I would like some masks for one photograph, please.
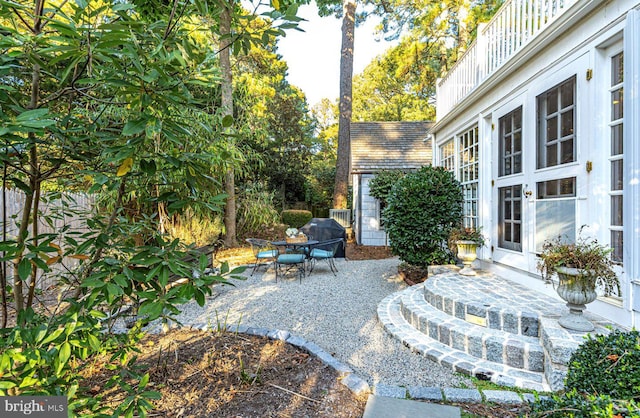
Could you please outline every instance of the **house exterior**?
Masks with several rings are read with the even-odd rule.
[[[574,239],[589,237],[611,246],[622,286],[620,297],[602,297],[588,306],[588,310],[627,327],[638,326],[640,318],[640,0],[508,0],[489,23],[479,28],[477,39],[447,75],[437,84],[437,119],[430,132],[434,139],[434,164],[453,170],[463,186],[465,223],[469,226],[480,226],[488,242],[478,253],[484,267],[542,292],[553,292],[551,286],[543,282],[536,268],[538,254],[544,241],[560,235]]]
[[[427,134],[433,122],[354,122],[350,124],[351,140],[351,177],[353,188],[353,206],[354,215],[353,230],[357,243],[363,245],[381,246],[388,245],[387,235],[382,225],[380,216],[381,208],[378,200],[369,195],[368,183],[380,170],[400,169],[406,171],[418,169],[432,163],[431,141],[427,139]]]

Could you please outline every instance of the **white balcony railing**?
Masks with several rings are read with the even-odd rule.
[[[437,102],[437,121],[445,115],[471,91],[503,64],[525,45],[534,38],[563,13],[580,0],[507,0],[494,16],[487,24],[479,26],[477,38],[452,68],[437,84],[436,96]]]

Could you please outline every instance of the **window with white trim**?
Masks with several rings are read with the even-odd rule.
[[[612,260],[619,263],[623,263],[623,187],[624,183],[623,168],[623,58],[623,52],[619,52],[611,57],[611,80],[609,90],[609,94],[611,103],[610,110],[609,126],[611,138],[610,159],[611,170],[610,203],[611,218],[609,227],[610,231],[610,245],[613,250],[611,254]]]
[[[479,160],[478,155],[479,151],[478,128],[477,126],[458,135],[459,145],[459,175],[458,179],[462,185],[463,199],[463,225],[466,227],[478,227],[478,194]]]
[[[499,119],[499,176],[505,176],[522,172],[522,105],[516,109],[505,115]]]
[[[453,139],[450,139],[444,143],[439,147],[440,157],[440,166],[444,167],[446,170],[454,172],[455,168],[455,145]]]
[[[551,167],[576,161],[576,142],[575,131],[576,121],[575,114],[576,78],[575,76],[541,94],[537,98],[538,125],[537,134],[537,168]]]

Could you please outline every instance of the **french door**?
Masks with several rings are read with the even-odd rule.
[[[571,242],[576,238],[580,211],[585,207],[586,195],[586,182],[584,166],[579,154],[579,135],[584,132],[578,112],[580,105],[579,96],[586,94],[586,87],[576,74],[568,72],[562,74],[555,73],[555,83],[540,83],[522,96],[521,101],[501,107],[496,113],[492,138],[494,160],[498,163],[493,165],[493,190],[494,212],[493,259],[497,262],[536,274],[537,256],[545,240],[559,236]],[[576,61],[570,68],[583,68],[584,58]]]

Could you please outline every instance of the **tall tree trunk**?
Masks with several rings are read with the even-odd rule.
[[[220,56],[220,62],[222,74],[221,95],[221,106],[223,113],[223,117],[228,115],[233,117],[233,86],[232,71],[230,62],[231,30],[231,16],[234,6],[234,2],[230,1],[227,3],[222,2],[222,11],[220,17],[220,34],[222,38]],[[233,167],[229,166],[225,176],[225,191],[228,196],[226,201],[224,221],[226,231],[224,243],[228,247],[232,247],[237,245],[236,231],[236,212],[235,189],[235,175]]]
[[[350,127],[352,112],[352,89],[355,17],[356,5],[355,0],[343,0],[343,6],[342,39],[340,73],[339,127],[335,185],[333,196],[333,207],[339,209],[343,209],[347,208],[348,200],[348,185],[350,162]]]

